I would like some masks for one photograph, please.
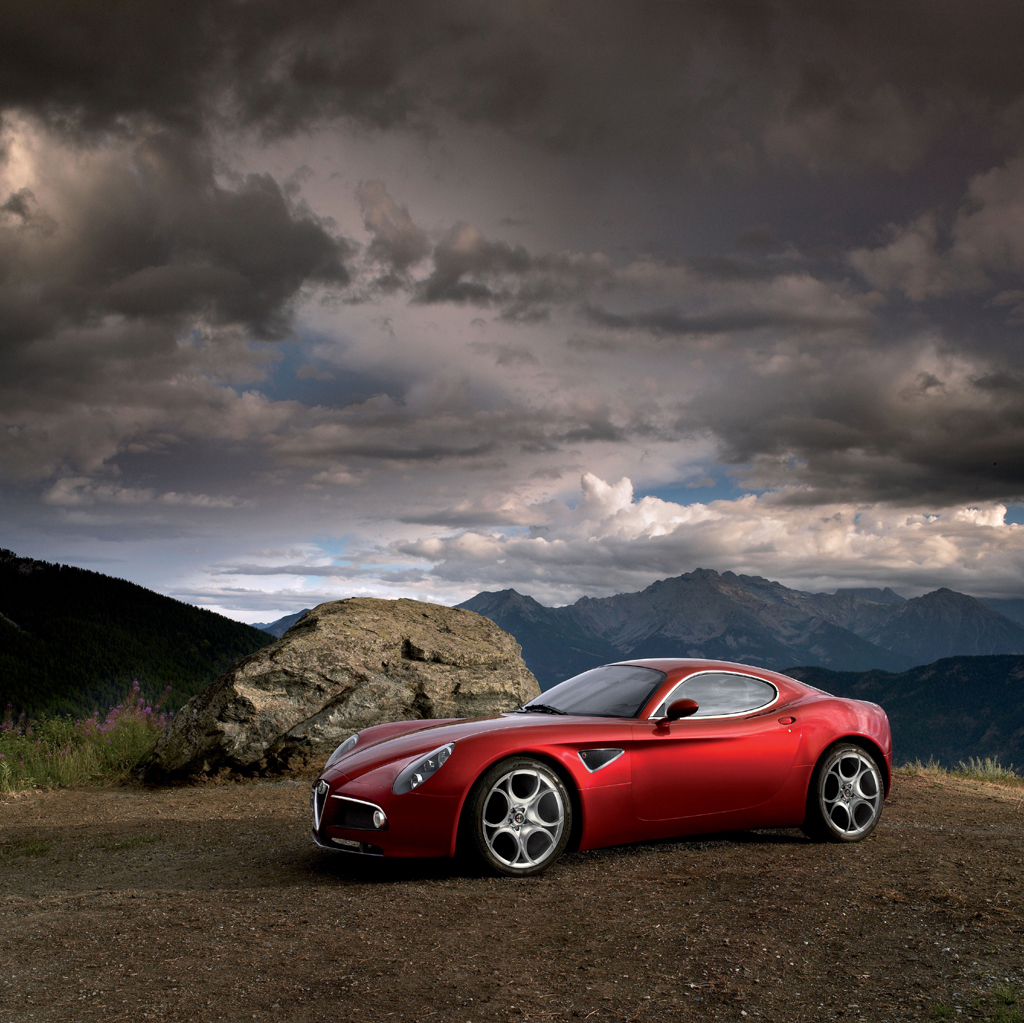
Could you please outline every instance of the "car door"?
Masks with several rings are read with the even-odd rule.
[[[649,720],[633,726],[632,780],[634,809],[639,819],[654,821],[678,819],[741,810],[761,804],[776,794],[785,782],[795,758],[800,736],[795,723],[777,711],[778,690],[770,683],[737,672],[712,671],[690,676],[667,697]],[[668,723],[664,718],[665,707],[675,700],[688,698],[699,704],[695,715]]]

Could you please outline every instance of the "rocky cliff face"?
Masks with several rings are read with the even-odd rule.
[[[539,685],[522,660],[519,643],[489,620],[470,611],[404,599],[355,598],[322,604],[310,611],[277,642],[244,659],[181,708],[140,773],[148,783],[227,772],[261,775],[325,758],[336,745],[356,730],[391,720],[482,716],[511,709],[539,694]]]

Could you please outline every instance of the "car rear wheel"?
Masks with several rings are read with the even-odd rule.
[[[539,873],[548,868],[562,853],[567,845],[572,827],[572,803],[564,782],[550,767],[535,758],[520,757],[507,759],[496,764],[477,781],[469,801],[473,836],[478,853],[491,870],[513,876],[526,876]]]
[[[819,841],[850,842],[860,841],[874,831],[882,812],[884,789],[881,771],[874,757],[863,748],[850,743],[839,743],[826,750],[813,773],[808,794],[807,813],[803,829],[806,834]]]

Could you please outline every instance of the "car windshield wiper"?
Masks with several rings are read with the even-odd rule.
[[[546,713],[552,714],[567,714],[568,712],[546,704],[540,704],[532,703],[519,708],[520,712]]]

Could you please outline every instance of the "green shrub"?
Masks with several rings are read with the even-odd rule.
[[[21,715],[16,719],[10,704],[0,724],[0,794],[39,786],[67,787],[95,780],[116,780],[125,778],[152,749],[158,736],[168,723],[169,715],[162,711],[163,700],[154,708],[146,705],[138,683],[134,682],[126,698],[110,710],[101,722],[98,714],[79,720],[62,716],[44,716],[37,720]]]
[[[1015,1004],[1017,1000],[1016,990],[1011,983],[1006,985],[998,985],[993,988],[992,995],[997,1004],[1008,1006]]]
[[[993,1018],[996,1023],[1024,1023],[1024,1016],[1017,1005],[1018,999],[1014,986],[1008,985],[995,987],[992,992],[992,999],[997,1004]]]
[[[23,840],[10,843],[0,843],[0,861],[20,856],[42,856],[49,853],[51,846],[49,842],[33,840]]]

